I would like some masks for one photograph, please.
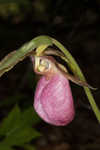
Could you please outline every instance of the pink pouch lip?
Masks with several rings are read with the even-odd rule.
[[[48,123],[53,125],[60,126],[66,125],[72,121],[74,117],[75,113],[73,100],[72,93],[70,87],[69,82],[63,75],[59,75],[57,74],[50,79],[51,80],[47,80],[46,81],[45,76],[41,77],[40,81],[38,82],[35,94],[34,103],[34,107],[36,111],[42,119]]]

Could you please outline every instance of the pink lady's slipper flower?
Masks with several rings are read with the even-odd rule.
[[[60,126],[66,125],[72,121],[74,117],[75,112],[74,109],[73,99],[72,94],[69,83],[68,79],[64,76],[62,72],[58,69],[55,63],[51,60],[53,58],[47,57],[37,57],[36,55],[35,60],[34,67],[34,71],[38,74],[43,75],[40,79],[37,85],[37,86],[34,99],[34,107],[39,116],[45,121],[53,125]]]

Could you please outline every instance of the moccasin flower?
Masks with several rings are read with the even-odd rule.
[[[34,103],[34,107],[36,111],[41,118],[48,123],[53,125],[60,126],[66,125],[72,121],[74,117],[75,112],[74,109],[73,99],[72,94],[69,83],[68,79],[64,76],[54,63],[53,64],[52,58],[46,57],[37,57],[36,55],[34,62],[34,71],[38,74],[42,75],[42,76],[38,82],[37,87],[35,92]]]

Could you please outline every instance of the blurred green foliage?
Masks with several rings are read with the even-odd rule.
[[[0,16],[5,19],[7,19],[9,17],[15,17],[20,16],[21,19],[23,19],[28,11],[29,11],[30,5],[29,0],[0,0]],[[22,11],[23,9],[23,13]]]
[[[22,112],[18,106],[17,104],[5,119],[4,118],[0,126],[0,136],[2,140],[0,142],[0,149],[5,150],[12,150],[13,148],[13,146],[20,146],[25,148],[25,144],[27,148],[27,150],[30,149],[31,146],[30,143],[31,140],[34,139],[38,138],[41,134],[31,126],[38,124],[40,120],[37,116],[35,112],[33,111],[33,107],[30,107]]]
[[[9,17],[18,17],[18,19],[22,21],[28,14],[28,13],[32,12],[36,14],[32,16],[34,17],[32,18],[37,17],[38,17],[42,19],[44,19],[39,16],[44,16],[44,17],[46,16],[45,12],[49,3],[49,0],[45,1],[45,0],[40,1],[42,0],[29,1],[31,0],[0,0],[0,15],[3,19],[7,19]]]

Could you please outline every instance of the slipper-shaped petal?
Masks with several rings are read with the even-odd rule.
[[[74,117],[75,113],[73,99],[72,94],[69,83],[68,79],[67,79],[61,74],[55,74],[51,79],[47,80],[46,80],[45,76],[41,77],[41,78],[38,83],[37,86],[35,94],[34,103],[34,107],[36,111],[42,119],[48,123],[53,124],[51,125],[61,126],[66,125],[72,121]]]

